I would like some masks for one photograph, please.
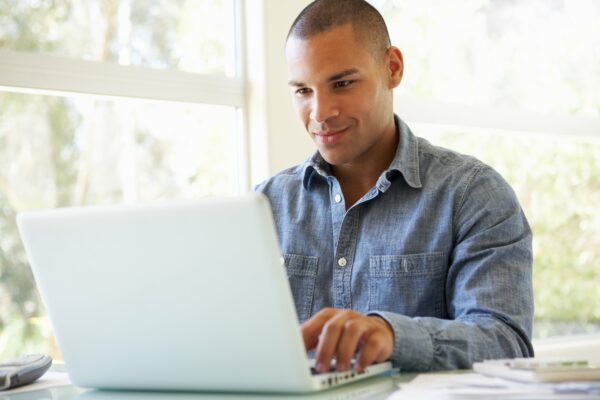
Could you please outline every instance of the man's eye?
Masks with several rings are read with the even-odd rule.
[[[309,93],[311,91],[307,88],[300,88],[295,91],[295,93],[296,95],[303,96]]]
[[[341,80],[343,81],[338,81],[334,83],[334,87],[338,88],[342,88],[350,86],[350,85],[355,82],[351,80]]]

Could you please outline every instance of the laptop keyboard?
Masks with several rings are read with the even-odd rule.
[[[315,367],[311,366],[310,370],[312,375],[326,374],[331,373],[341,373],[339,374],[348,373],[352,373],[357,375],[360,373],[357,373],[354,369],[354,362],[353,362],[348,370],[343,372],[340,372],[336,370],[336,366],[335,361],[333,361],[329,371],[323,372],[319,372]]]
[[[339,384],[345,383],[352,380],[364,372],[358,373],[356,370],[352,369],[343,372],[339,372],[335,370],[335,366],[331,366],[333,367],[327,372],[322,373],[317,371],[314,367],[311,367],[311,372],[313,376],[321,381],[322,388],[328,387],[335,386]]]

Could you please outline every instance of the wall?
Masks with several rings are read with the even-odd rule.
[[[287,82],[287,71],[284,54],[285,39],[290,26],[297,15],[309,0],[289,1],[265,0],[246,2],[246,43],[247,47],[248,107],[249,154],[251,162],[250,181],[253,185],[283,169],[302,162],[314,151],[314,147],[293,109]]]

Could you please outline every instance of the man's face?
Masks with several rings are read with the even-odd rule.
[[[333,166],[350,165],[359,165],[373,161],[390,149],[383,148],[390,143],[390,135],[395,135],[392,104],[392,89],[400,83],[402,65],[401,54],[399,62],[400,74],[395,79],[391,71],[388,54],[381,55],[381,59],[376,60],[373,54],[365,44],[355,38],[351,25],[347,24],[327,31],[304,40],[292,36],[288,40],[286,47],[286,55],[290,85],[296,110],[324,159]]]

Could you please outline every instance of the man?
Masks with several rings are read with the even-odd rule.
[[[383,17],[364,0],[316,0],[302,11],[290,29],[285,49],[294,106],[319,151],[303,164],[283,171],[256,187],[270,199],[307,350],[316,350],[317,369],[325,372],[335,357],[338,371],[349,369],[353,356],[358,358],[357,370],[388,359],[403,370],[429,370],[470,368],[473,362],[481,359],[533,356],[530,339],[533,309],[531,278],[532,253],[530,228],[511,188],[496,172],[478,160],[436,147],[413,135],[408,126],[393,113],[392,92],[402,79],[403,59],[399,49],[391,45]]]

